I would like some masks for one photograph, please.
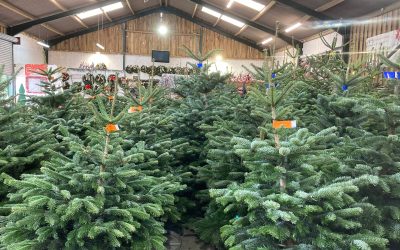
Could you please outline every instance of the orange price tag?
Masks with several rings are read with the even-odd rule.
[[[130,107],[130,108],[128,112],[131,113],[140,112],[144,109],[143,108],[142,106],[134,106]]]
[[[108,96],[109,101],[110,100],[113,100],[114,98],[114,96]]]
[[[118,125],[116,124],[107,124],[105,128],[106,132],[108,133],[112,133],[120,130]]]
[[[295,120],[278,121],[274,120],[272,125],[273,125],[274,130],[275,129],[282,128],[296,128],[297,126],[297,124]]]

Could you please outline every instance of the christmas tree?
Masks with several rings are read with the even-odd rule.
[[[88,129],[85,141],[70,133],[66,127],[60,126],[63,141],[68,144],[68,152],[63,155],[53,150],[51,160],[43,162],[40,174],[23,175],[21,181],[4,174],[2,176],[6,184],[16,188],[16,192],[10,195],[10,203],[6,207],[11,209],[11,214],[3,218],[0,240],[2,246],[11,249],[61,249],[164,249],[163,244],[165,240],[163,222],[165,212],[174,208],[174,194],[183,187],[166,176],[158,177],[142,171],[141,166],[158,161],[156,152],[146,149],[143,142],[131,142],[122,137],[124,133],[118,131],[117,123],[126,116],[127,108],[116,115],[116,104],[117,95],[115,94],[111,106],[105,105],[103,97],[98,97],[89,105],[95,116],[96,125]],[[133,145],[129,150],[124,150],[122,145],[127,143]]]
[[[3,75],[3,71],[4,67],[0,67],[0,90],[1,96],[0,119],[1,123],[0,144],[0,173],[6,173],[18,178],[23,172],[33,171],[38,168],[40,161],[45,158],[47,149],[55,146],[56,142],[48,132],[45,127],[34,120],[34,114],[30,108],[19,103],[14,103],[14,97],[7,97],[4,93],[13,77],[7,77]],[[5,195],[11,190],[7,187],[0,184],[0,201],[4,203]],[[2,210],[3,213],[9,210]]]

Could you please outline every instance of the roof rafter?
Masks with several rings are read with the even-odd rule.
[[[63,6],[56,0],[48,0],[52,3],[57,7],[62,10],[65,11],[67,11],[67,9]],[[84,27],[87,28],[89,27],[80,19],[76,16],[73,16],[72,18]]]
[[[271,1],[269,4],[264,7],[265,8],[261,10],[256,16],[251,19],[251,21],[255,21],[259,19],[261,17],[268,11],[276,4],[276,1]],[[246,25],[240,29],[235,35],[238,36],[240,34],[248,28],[248,25]]]
[[[211,9],[220,13],[240,21],[247,25],[273,35],[275,35],[275,29],[267,26],[262,25],[253,21],[243,18],[231,13],[227,12],[222,9],[218,7],[208,3],[202,0],[189,0],[191,1],[198,4]],[[302,43],[300,41],[281,33],[278,33],[278,38],[279,38],[289,44],[300,45],[301,47]]]
[[[187,20],[218,33],[234,40],[261,51],[264,49],[253,41],[243,38],[234,36],[234,34],[229,33],[217,27],[213,27],[213,25],[202,20],[198,18],[193,18],[191,14],[170,6],[158,6],[155,7],[136,12],[135,14],[123,17],[104,24],[104,28],[112,27],[119,24],[155,13],[162,12],[172,14],[180,17]],[[49,45],[53,46],[61,42],[71,38],[97,31],[98,27],[97,26],[93,26],[89,28],[68,34],[64,36],[53,39],[48,41]]]
[[[35,20],[36,17],[35,17],[24,11],[20,9],[15,6],[8,3],[2,0],[0,0],[0,6],[2,6],[10,10],[15,13],[20,15],[26,18],[31,20]],[[51,31],[55,33],[60,35],[64,35],[63,33],[48,25],[44,24],[42,24],[42,26]],[[9,34],[9,31],[10,27],[8,27],[7,30],[7,34],[12,36],[17,34],[20,32],[18,32],[14,34]]]
[[[248,46],[256,49],[260,51],[264,51],[262,50],[265,49],[260,46],[255,42],[245,38],[239,37],[237,37],[233,34],[223,30],[223,29],[216,27],[212,26],[214,25],[198,18],[194,17],[194,18],[189,14],[179,9],[172,7],[169,6],[164,8],[167,13],[173,14],[187,20],[220,34],[238,42],[242,43]]]
[[[45,17],[35,19],[31,18],[32,21],[29,21],[18,25],[12,26],[8,28],[7,33],[10,35],[14,35],[19,33],[36,25],[42,24],[51,21],[77,14],[83,12],[91,10],[96,8],[100,8],[117,2],[120,2],[120,0],[103,0],[105,1],[97,2],[97,3],[82,7],[76,8],[71,10],[65,11],[55,14],[50,15]],[[0,1],[0,5],[2,2],[4,1]],[[65,35],[61,33],[60,35]]]
[[[126,3],[132,14],[136,14],[135,13],[133,9],[132,5],[129,0],[126,0]]]
[[[322,13],[309,8],[292,0],[276,0],[277,2],[290,7],[310,16],[321,20],[333,20],[335,19],[331,17]]]

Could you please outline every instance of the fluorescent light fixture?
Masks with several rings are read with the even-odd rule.
[[[264,45],[271,42],[273,39],[274,38],[269,38],[265,40],[262,42],[262,45]]]
[[[96,43],[96,46],[101,49],[103,50],[106,48],[104,46],[98,43]]]
[[[50,48],[50,45],[47,44],[43,42],[39,41],[36,43],[44,47],[49,48]]]
[[[302,24],[298,22],[298,23],[295,24],[289,27],[284,31],[287,33],[288,33],[296,29],[302,25]]]
[[[80,19],[84,19],[94,16],[101,14],[102,14],[102,10],[100,8],[96,8],[98,9],[95,9],[88,11],[77,14],[77,15]]]
[[[220,18],[223,20],[236,26],[241,28],[245,25],[244,23],[240,21],[224,15]]]
[[[202,11],[215,17],[219,18],[221,17],[221,13],[218,12],[213,10],[206,7],[202,7]]]
[[[234,0],[230,1],[233,2],[233,1],[243,5],[257,11],[259,11],[263,10],[266,6],[258,2],[251,0]],[[231,6],[233,4],[232,2]]]
[[[108,12],[122,8],[123,8],[123,6],[122,2],[119,2],[112,4],[102,7],[102,9],[104,12]]]
[[[122,2],[118,2],[113,4],[107,5],[101,8],[98,8],[84,12],[77,14],[77,16],[81,19],[83,19],[98,15],[103,13],[104,12],[108,12],[122,8],[123,8],[123,6]]]
[[[158,29],[158,33],[161,35],[166,35],[168,33],[168,29],[167,26],[163,25],[160,25]]]
[[[235,0],[230,0],[227,5],[227,8],[229,8],[233,5],[234,1]]]

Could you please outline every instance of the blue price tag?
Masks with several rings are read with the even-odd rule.
[[[384,72],[383,76],[385,77],[383,78],[390,79],[395,79],[396,77],[396,72]]]

